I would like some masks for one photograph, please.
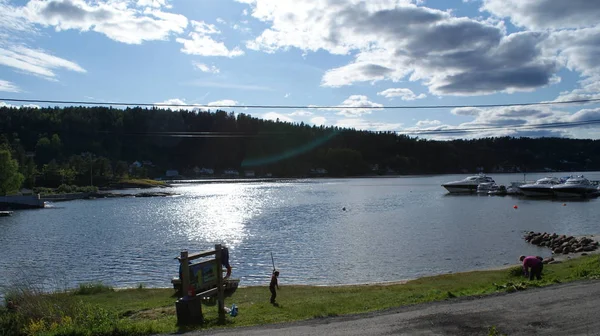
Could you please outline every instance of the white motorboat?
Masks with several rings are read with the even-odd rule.
[[[570,177],[564,184],[560,184],[552,186],[551,188],[555,196],[560,197],[585,197],[593,195],[597,192],[597,186],[593,185],[589,180],[582,175],[574,177]]]
[[[498,190],[499,188],[499,186],[494,182],[483,182],[485,183],[480,183],[477,187],[477,193],[486,194],[488,194],[488,192]]]
[[[442,184],[442,186],[446,189],[451,193],[471,193],[476,192],[479,185],[483,183],[494,183],[494,180],[490,177],[489,177],[484,174],[478,174],[480,175],[466,177],[465,179],[458,181],[454,181]]]
[[[524,195],[530,197],[550,197],[554,195],[552,187],[560,184],[565,182],[555,177],[544,177],[546,178],[539,179],[534,183],[525,184],[518,187]]]

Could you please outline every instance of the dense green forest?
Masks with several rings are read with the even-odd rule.
[[[472,140],[437,141],[416,138],[389,132],[373,132],[262,120],[242,113],[174,111],[164,109],[89,107],[74,106],[61,108],[0,108],[0,148],[9,151],[23,177],[23,187],[43,186],[56,187],[62,184],[104,185],[116,179],[131,177],[160,177],[173,168],[186,177],[198,176],[200,168],[214,169],[216,176],[228,169],[243,171],[252,170],[258,176],[295,177],[311,175],[311,169],[325,168],[327,176],[356,176],[370,174],[420,174],[474,172],[481,168],[487,172],[520,170],[524,171],[557,170],[600,170],[600,141],[553,138],[488,138]],[[141,163],[141,167],[131,165],[136,161]]]

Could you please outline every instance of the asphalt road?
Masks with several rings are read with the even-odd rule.
[[[285,336],[326,335],[330,336],[373,335],[487,335],[490,327],[494,326],[504,335],[600,335],[600,281],[594,280],[559,285],[507,294],[501,294],[476,298],[453,299],[441,302],[415,305],[374,313],[311,320],[293,323],[190,333],[190,335],[270,335]]]

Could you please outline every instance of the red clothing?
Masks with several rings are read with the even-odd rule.
[[[540,264],[542,264],[542,260],[541,262],[537,257],[533,256],[527,256],[523,261],[523,268],[526,274],[529,268],[539,267]]]

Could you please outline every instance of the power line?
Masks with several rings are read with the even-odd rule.
[[[448,129],[426,130],[414,130],[398,131],[398,133],[407,134],[435,135],[444,134],[451,134],[475,132],[488,131],[503,130],[526,129],[544,129],[574,127],[600,124],[600,118],[595,120],[593,120],[570,122],[559,122],[530,125],[524,125],[504,126],[506,125],[491,127],[492,126],[484,127],[456,128]]]
[[[426,109],[465,108],[469,107],[478,108],[509,107],[535,106],[546,105],[555,105],[578,104],[591,103],[600,102],[600,98],[563,101],[532,102],[526,103],[492,104],[454,105],[412,105],[380,106],[339,106],[291,105],[217,105],[187,104],[150,103],[103,102],[81,101],[57,100],[26,99],[0,98],[0,101],[12,102],[29,103],[63,104],[76,105],[100,105],[123,106],[158,107],[185,107],[208,108],[233,108],[256,109],[324,109],[367,109],[371,110],[378,109]]]

